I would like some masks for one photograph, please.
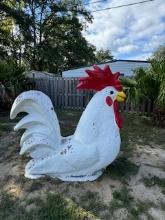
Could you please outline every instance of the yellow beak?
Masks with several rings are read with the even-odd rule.
[[[117,95],[116,100],[119,102],[121,102],[125,100],[126,96],[126,94],[122,91],[120,92],[118,92]]]

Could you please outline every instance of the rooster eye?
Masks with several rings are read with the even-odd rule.
[[[111,96],[113,93],[114,95],[114,91],[110,91]]]

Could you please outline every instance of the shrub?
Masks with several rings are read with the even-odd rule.
[[[3,108],[8,109],[13,101],[16,95],[17,91],[21,90],[24,82],[24,78],[22,74],[24,72],[25,68],[23,67],[19,67],[16,63],[11,60],[5,61],[0,60],[0,107]]]
[[[135,74],[133,78],[132,79],[128,79],[126,78],[122,79],[122,82],[125,88],[128,98],[132,98],[135,102],[140,103],[142,99],[143,100],[148,100],[151,104],[153,107],[153,118],[154,122],[158,125],[163,125],[163,120],[161,120],[165,118],[165,60],[157,61],[155,61],[155,60],[151,62],[151,67],[147,69],[145,69],[139,68],[135,70]]]

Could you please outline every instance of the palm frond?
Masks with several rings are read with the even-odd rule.
[[[165,80],[163,80],[160,85],[159,94],[156,100],[156,102],[162,106],[165,106]]]
[[[124,90],[127,96],[127,100],[132,100],[130,101],[138,102],[139,97],[137,91],[137,82],[133,79],[125,77],[121,77],[121,81],[124,88]]]

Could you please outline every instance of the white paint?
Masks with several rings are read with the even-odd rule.
[[[65,181],[92,181],[99,177],[102,173],[102,170],[116,158],[120,149],[120,138],[119,129],[116,123],[114,113],[113,106],[108,106],[105,100],[107,96],[111,96],[113,102],[117,96],[117,92],[114,87],[107,87],[96,93],[86,108],[81,117],[74,134],[66,138],[61,137],[59,123],[50,100],[44,93],[37,91],[30,91],[20,94],[16,99],[12,107],[10,116],[12,120],[20,112],[25,112],[29,113],[15,126],[15,131],[23,128],[27,129],[21,140],[21,147],[20,155],[29,152],[33,159],[26,165],[25,172],[25,176],[28,178],[39,178],[45,175],[47,175],[58,178]],[[113,95],[109,94],[111,90],[115,91]]]

